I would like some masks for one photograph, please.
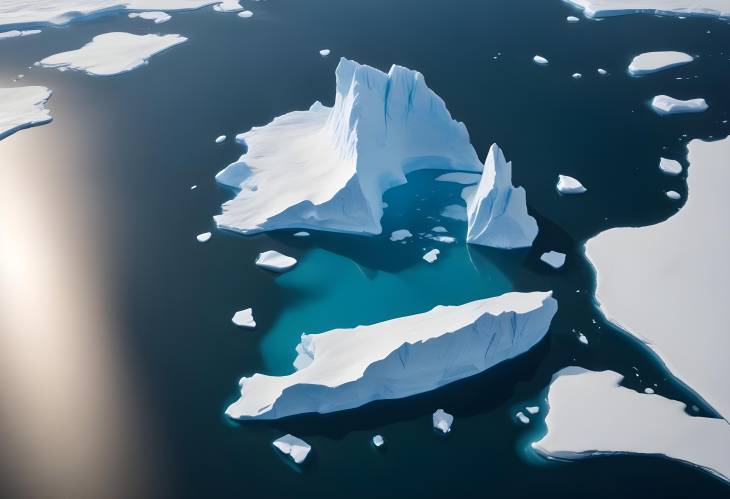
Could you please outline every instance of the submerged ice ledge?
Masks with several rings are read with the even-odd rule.
[[[427,312],[351,329],[337,329],[320,334],[302,335],[294,364],[297,372],[281,377],[258,374],[240,379],[241,397],[226,409],[227,416],[237,419],[275,419],[303,413],[326,413],[354,408],[375,400],[400,398],[428,391],[478,373],[503,361],[526,352],[543,338],[557,309],[557,303],[550,292],[518,293],[514,292],[457,306],[439,306]]]

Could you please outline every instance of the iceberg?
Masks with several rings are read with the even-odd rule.
[[[408,238],[412,237],[412,233],[409,230],[405,229],[400,229],[392,232],[390,237],[390,241],[394,241],[395,242],[404,240]]]
[[[331,51],[330,49],[323,49],[319,51],[319,53],[322,57],[326,57],[330,55]]]
[[[539,65],[546,65],[550,62],[544,57],[539,55],[535,55],[533,58],[533,62],[534,62]]]
[[[466,239],[468,243],[507,249],[531,246],[538,232],[537,222],[527,211],[525,188],[512,186],[512,169],[511,162],[507,162],[500,148],[494,143],[490,148],[479,184],[473,194],[466,196],[468,225]]]
[[[274,441],[272,445],[284,454],[289,456],[296,464],[300,464],[304,462],[311,450],[311,446],[304,441],[290,434],[288,434]]]
[[[212,237],[212,233],[210,232],[207,232],[196,235],[196,239],[197,241],[203,243],[208,241]]]
[[[355,408],[375,400],[401,398],[432,390],[478,373],[530,349],[544,337],[557,310],[557,303],[550,292],[512,293],[480,300],[457,306],[439,306],[427,312],[351,329],[337,329],[318,334],[303,334],[296,349],[295,372],[286,376],[271,376],[258,374],[240,379],[241,397],[227,408],[226,414],[233,419],[275,419],[303,413],[327,413]]]
[[[375,447],[381,447],[383,446],[385,442],[384,438],[380,435],[379,434],[372,437],[372,442]]]
[[[661,157],[659,164],[659,169],[665,174],[674,176],[679,175],[682,171],[682,166],[678,161],[665,158]]]
[[[578,336],[579,341],[583,344],[586,345],[589,343],[587,338],[583,333],[579,333]]]
[[[237,311],[232,318],[232,322],[239,327],[252,328],[256,328],[256,323],[253,317],[253,313],[251,308],[248,309]]]
[[[609,72],[602,68],[598,68],[597,70],[598,74],[602,76],[606,76],[608,73]]]
[[[446,412],[442,409],[439,409],[434,412],[432,416],[432,420],[433,428],[445,434],[450,433],[454,418],[453,415]]]
[[[568,16],[567,15],[566,20],[568,23],[575,23],[579,22],[580,19],[578,17],[574,16]]]
[[[480,181],[481,175],[476,173],[456,172],[449,173],[443,174],[435,178],[436,181],[456,183],[464,185],[469,185],[476,184]]]
[[[582,184],[582,183],[573,177],[565,175],[558,175],[558,181],[556,185],[557,190],[562,194],[581,194],[586,192],[587,190]]]
[[[568,3],[580,8],[586,17],[594,18],[640,13],[663,15],[674,15],[679,16],[696,15],[726,17],[730,15],[730,1],[726,0],[563,0]]]
[[[722,419],[689,416],[685,411],[685,404],[650,393],[642,393],[620,386],[623,376],[613,371],[594,372],[578,367],[568,367],[555,374],[549,388],[548,397],[548,412],[545,419],[547,434],[532,444],[532,448],[545,457],[557,459],[571,460],[604,455],[627,454],[657,455],[696,466],[726,481],[730,480],[730,425]]]
[[[566,257],[564,253],[554,251],[550,251],[542,254],[540,260],[546,263],[552,267],[556,269],[560,268],[564,265]]]
[[[218,144],[222,143],[226,140],[227,136],[225,135],[220,135],[215,139],[215,143]]]
[[[530,423],[530,418],[521,411],[519,411],[515,414],[515,418],[521,423],[525,425]]]
[[[665,95],[658,95],[653,98],[651,102],[651,106],[659,115],[665,115],[683,113],[703,112],[708,109],[708,106],[704,99],[698,98],[687,100],[681,100]]]
[[[40,60],[41,67],[57,68],[62,71],[69,69],[84,71],[88,75],[110,76],[130,71],[140,66],[147,64],[150,57],[171,47],[184,42],[188,39],[177,34],[161,35],[148,34],[144,35],[138,35],[122,32],[111,32],[95,36],[89,43],[79,49],[55,54]]]
[[[256,265],[265,269],[277,272],[283,272],[291,268],[296,265],[297,260],[293,258],[273,250],[269,250],[259,254],[255,262]]]
[[[582,78],[582,75],[583,74],[575,72],[577,73],[573,73],[572,76],[573,79],[578,79]]]
[[[53,119],[45,106],[52,93],[48,88],[41,86],[26,86],[28,87],[0,88],[0,140],[1,140],[22,129],[49,123]]]
[[[160,11],[146,11],[144,12],[133,12],[127,15],[130,18],[138,18],[146,20],[150,20],[157,24],[165,23],[171,19],[170,15],[164,12]]]
[[[436,261],[440,253],[440,249],[431,249],[431,250],[424,254],[422,258],[428,263],[432,263]]]
[[[371,67],[341,58],[336,71],[336,93],[334,106],[330,108],[316,102],[306,111],[295,111],[276,118],[270,123],[237,136],[237,140],[246,144],[248,152],[216,175],[217,182],[238,190],[235,198],[225,203],[215,219],[219,227],[245,234],[284,228],[316,229],[357,234],[377,234],[381,233],[382,195],[389,188],[404,184],[408,173],[422,169],[441,169],[480,172],[482,168],[463,124],[452,119],[444,103],[426,84],[422,74],[395,64],[387,74]]]
[[[683,52],[673,51],[657,51],[651,52],[643,53],[633,58],[628,68],[629,73],[634,76],[639,76],[653,73],[686,64],[695,60],[692,56]]]
[[[669,192],[668,190],[665,194],[669,199],[674,200],[679,200],[681,197],[679,193],[675,191],[671,190]]]
[[[540,409],[539,406],[527,406],[525,409],[529,414],[534,415],[538,414]]]

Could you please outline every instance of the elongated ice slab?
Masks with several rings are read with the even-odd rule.
[[[573,177],[565,175],[558,175],[558,181],[556,187],[559,192],[563,194],[581,194],[587,191],[580,181]]]
[[[479,183],[481,175],[476,173],[458,172],[450,172],[436,177],[436,181],[456,183],[466,185],[471,185]]]
[[[64,71],[68,69],[79,70],[91,75],[110,76],[130,71],[140,66],[147,64],[150,57],[166,49],[184,42],[188,39],[177,34],[163,35],[138,35],[122,32],[113,32],[95,36],[89,43],[79,49],[60,53],[41,59],[40,65]]]
[[[0,32],[0,40],[9,38],[22,37],[28,36],[41,33],[41,30],[12,30],[8,31]]]
[[[651,106],[658,114],[663,115],[685,113],[703,112],[708,109],[708,106],[704,99],[700,98],[685,100],[678,99],[665,95],[658,95],[653,98],[651,102]]]
[[[156,24],[160,24],[164,23],[168,21],[172,18],[171,15],[161,11],[146,11],[142,12],[133,12],[127,15],[130,18],[138,18],[146,20],[151,20]]]
[[[453,120],[441,99],[427,86],[421,73],[394,65],[388,73],[342,58],[336,70],[336,93],[334,106],[330,109],[317,102],[306,111],[295,111],[276,118],[270,123],[237,136],[237,140],[247,145],[247,153],[216,175],[217,182],[238,189],[236,197],[223,205],[223,212],[214,218],[219,227],[247,234],[283,228],[307,228],[361,234],[377,234],[381,233],[382,195],[388,189],[406,182],[406,174],[416,170],[434,168],[480,172],[482,167],[470,142],[465,126]]]
[[[296,464],[300,464],[304,462],[311,450],[311,446],[304,441],[290,434],[288,434],[274,441],[272,445],[284,454],[289,456]]]
[[[699,15],[725,17],[730,15],[730,0],[563,0],[583,10],[585,17],[604,17],[637,13],[684,16],[689,15]]]
[[[296,259],[273,250],[269,250],[259,254],[255,262],[257,266],[270,270],[278,272],[282,272],[288,270],[297,264],[297,260]]]
[[[683,52],[673,51],[659,51],[643,53],[633,58],[628,68],[630,75],[639,76],[649,74],[686,64],[695,60],[692,56]]]
[[[531,446],[538,452],[547,457],[571,460],[603,455],[626,454],[658,455],[697,466],[725,480],[730,480],[730,426],[725,420],[690,416],[685,411],[685,404],[653,394],[639,393],[619,385],[624,376],[611,371],[596,372],[577,367],[567,367],[554,376],[548,392],[547,434]]]
[[[475,374],[528,350],[543,338],[557,309],[557,304],[550,292],[510,293],[457,306],[439,306],[427,312],[351,329],[338,329],[318,334],[303,334],[297,348],[296,373],[281,377],[258,374],[240,379],[241,397],[226,409],[227,416],[238,419],[275,419],[302,413],[326,413],[354,408],[375,400],[400,398],[428,391]]]
[[[24,128],[40,125],[50,122],[52,118],[45,106],[52,93],[47,87],[37,86],[27,86],[29,87],[0,88],[0,140]]]

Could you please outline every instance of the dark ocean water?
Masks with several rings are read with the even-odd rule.
[[[665,198],[666,189],[686,194],[685,176],[667,177],[656,168],[660,155],[685,162],[685,144],[692,138],[725,137],[730,106],[730,26],[724,19],[629,16],[567,24],[564,17],[575,12],[558,0],[451,1],[371,0],[366,2],[270,0],[246,5],[256,14],[249,20],[205,10],[176,14],[162,26],[114,15],[82,21],[32,37],[0,41],[0,87],[25,72],[23,83],[51,87],[52,124],[17,133],[0,143],[0,183],[28,188],[1,208],[38,214],[32,233],[45,252],[62,254],[42,235],[59,229],[96,257],[74,251],[65,252],[57,265],[83,269],[77,280],[101,282],[106,326],[93,331],[109,345],[131,394],[123,405],[137,415],[102,427],[101,434],[120,432],[126,445],[116,486],[101,486],[95,497],[352,497],[728,497],[728,486],[702,472],[661,458],[616,456],[569,463],[547,463],[526,450],[545,430],[539,416],[528,427],[514,423],[513,413],[541,399],[553,373],[570,364],[625,373],[627,386],[638,389],[657,384],[657,393],[698,406],[700,414],[710,414],[700,401],[674,380],[646,349],[605,322],[593,305],[594,273],[581,254],[584,240],[607,227],[648,225],[669,217],[682,205]],[[541,231],[532,249],[507,252],[463,245],[463,223],[436,217],[442,207],[458,198],[460,186],[432,183],[433,171],[411,175],[411,183],[388,192],[383,236],[371,238],[330,233],[295,239],[290,231],[246,237],[216,231],[208,244],[196,243],[195,234],[214,229],[212,217],[232,194],[214,183],[214,174],[242,153],[232,140],[216,146],[215,136],[241,132],[318,100],[331,105],[334,97],[334,69],[340,55],[386,70],[394,63],[421,71],[456,119],[465,122],[480,159],[496,141],[513,163],[515,184],[526,187],[530,212],[537,218]],[[546,339],[526,355],[473,378],[406,400],[379,402],[342,414],[300,417],[278,422],[237,424],[226,419],[222,410],[235,398],[238,377],[256,372],[287,373],[299,334],[377,321],[426,310],[439,303],[459,303],[512,290],[553,290],[560,308]],[[111,31],[180,33],[190,41],[152,58],[149,65],[122,76],[103,78],[26,66],[52,53],[78,48],[94,35]],[[625,70],[633,55],[650,50],[682,50],[698,57],[690,65],[642,78],[630,78]],[[704,97],[711,108],[703,114],[659,117],[646,104],[657,93],[682,98]],[[269,442],[288,431],[304,439],[315,448],[304,466],[296,470],[276,454]],[[460,239],[454,246],[413,240],[399,246],[386,240],[390,230],[405,228],[419,233],[441,224]],[[252,265],[259,251],[276,249],[301,259],[298,269],[278,277]],[[0,447],[0,489],[20,497],[23,477],[15,472],[16,450]],[[560,197],[554,187],[558,173],[576,176],[590,189],[584,196]],[[95,392],[58,396],[70,414],[94,412]],[[431,432],[431,413],[440,406],[457,417],[448,439]],[[239,330],[229,321],[234,311],[252,306],[259,327],[253,332]],[[565,268],[555,272],[539,261],[539,254],[550,249],[568,253]],[[31,358],[43,355],[64,366],[64,354],[41,341]],[[79,378],[104,378],[105,366],[88,367],[78,362]],[[79,446],[96,440],[96,428],[78,424]],[[63,339],[70,332],[49,316],[47,334]],[[63,461],[68,449],[45,441],[50,459]],[[429,266],[420,257],[430,246],[442,249],[439,261]],[[368,442],[376,432],[387,437],[387,449],[377,453]],[[26,388],[41,397],[48,388],[42,378]],[[54,435],[58,419],[52,411],[44,423]],[[546,68],[531,63],[535,53],[551,60]],[[74,476],[75,481],[96,480],[92,469]],[[58,287],[72,296],[76,277]],[[578,331],[588,336],[588,346],[578,343]],[[0,415],[14,414],[11,399]],[[319,57],[322,47],[333,50],[330,58]],[[598,66],[611,74],[600,78]]]

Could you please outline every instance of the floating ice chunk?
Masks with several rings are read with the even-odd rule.
[[[319,51],[319,53],[322,57],[326,57],[330,55],[331,51],[330,49],[323,49]]]
[[[671,190],[665,193],[668,198],[672,200],[679,200],[681,197],[679,193],[675,191]]]
[[[629,454],[657,455],[695,465],[725,480],[730,480],[730,461],[727,456],[730,445],[730,425],[723,419],[691,416],[685,413],[685,404],[653,394],[643,394],[619,385],[623,377],[612,371],[594,372],[578,367],[568,367],[555,374],[549,388],[548,397],[548,410],[545,420],[547,434],[531,445],[537,452],[548,457],[571,460],[606,455]]]
[[[45,67],[57,68],[63,71],[67,69],[80,70],[91,75],[101,75],[105,76],[114,75],[130,71],[140,66],[147,64],[150,57],[166,49],[184,42],[188,39],[177,34],[161,35],[152,34],[142,35],[120,32],[112,32],[96,36],[88,43],[79,49],[60,53],[42,59],[39,64]]]
[[[434,429],[441,431],[444,435],[451,431],[451,427],[453,423],[454,417],[450,414],[441,409],[437,409],[432,416],[432,421]]]
[[[665,174],[674,176],[679,175],[682,171],[682,166],[678,161],[665,158],[661,157],[659,164],[659,169]]]
[[[534,415],[538,414],[540,409],[539,406],[530,406],[526,407],[526,410],[529,414]]]
[[[534,218],[527,213],[526,194],[523,187],[513,187],[512,182],[512,162],[507,162],[500,148],[493,143],[486,159],[480,183],[475,187],[473,195],[466,194],[468,226],[466,239],[468,243],[507,249],[531,246],[538,232],[538,227]]]
[[[191,191],[197,189],[197,185],[192,185],[190,188]]]
[[[654,394],[655,392],[651,387],[647,387],[644,389],[644,393],[647,394]]]
[[[240,380],[241,397],[225,411],[228,416],[238,419],[275,419],[303,413],[327,413],[355,408],[375,400],[401,398],[429,391],[475,374],[527,351],[543,338],[557,309],[557,303],[549,292],[510,293],[457,306],[439,306],[427,312],[351,329],[338,329],[318,334],[303,334],[297,347],[296,372],[280,377],[257,374]]]
[[[692,56],[683,52],[671,51],[659,51],[655,52],[649,52],[643,53],[633,58],[628,68],[629,73],[634,76],[639,76],[649,74],[686,64],[695,60]]]
[[[539,55],[535,55],[533,58],[533,62],[534,62],[539,65],[546,65],[550,62],[544,57]]]
[[[241,327],[250,328],[256,328],[256,323],[253,317],[253,313],[251,308],[249,308],[244,310],[238,311],[233,315],[232,322],[236,325]]]
[[[433,249],[424,254],[422,258],[428,263],[432,263],[436,261],[440,253],[440,249]]]
[[[582,74],[577,72],[572,74],[572,78],[577,79],[578,79],[582,78]]]
[[[551,250],[551,251],[543,253],[539,259],[544,262],[556,269],[560,268],[564,265],[566,257],[564,253],[557,252]]]
[[[482,167],[470,142],[465,126],[452,119],[443,101],[429,89],[420,73],[395,65],[388,73],[342,58],[338,64],[335,103],[331,109],[317,102],[306,111],[295,111],[274,119],[270,124],[250,130],[236,138],[249,146],[246,154],[215,176],[218,182],[239,190],[237,197],[223,205],[223,213],[215,217],[219,227],[247,234],[282,228],[310,228],[359,234],[377,234],[381,233],[382,195],[387,189],[406,183],[406,173],[422,169],[481,171]]]
[[[457,241],[454,237],[450,236],[440,235],[436,235],[428,234],[426,237],[429,239],[439,242],[445,243],[448,244],[452,244]]]
[[[578,17],[574,16],[567,16],[566,19],[566,21],[570,23],[574,23],[579,22],[580,19]]]
[[[462,221],[467,221],[467,215],[466,208],[461,205],[453,204],[447,206],[442,210],[441,215],[447,218]]]
[[[466,185],[476,184],[480,181],[481,175],[476,173],[458,172],[450,172],[436,177],[436,181],[456,183]]]
[[[243,11],[238,13],[237,15],[242,18],[250,18],[255,14],[251,11],[249,10],[245,10]]]
[[[222,2],[214,6],[213,9],[219,12],[238,12],[244,9],[241,5],[239,0],[223,0]]]
[[[215,139],[215,143],[218,144],[219,144],[225,141],[227,137],[226,135],[220,135]]]
[[[599,75],[604,76],[608,74],[608,73],[605,69],[599,68],[598,67],[597,71]]]
[[[50,122],[52,118],[45,106],[52,93],[48,88],[41,86],[26,86],[28,87],[0,88],[0,140],[22,129],[40,125]]]
[[[582,183],[573,177],[565,175],[558,175],[558,182],[556,187],[559,192],[563,194],[580,194],[586,192],[587,190],[582,184]]]
[[[41,33],[41,30],[13,30],[2,32],[0,32],[0,40],[8,38],[21,37],[28,36]]]
[[[391,241],[399,241],[412,237],[412,233],[408,230],[406,229],[400,229],[392,232],[390,238]]]
[[[379,447],[383,446],[385,442],[384,438],[380,435],[379,434],[372,437],[372,442],[375,447]]]
[[[709,108],[705,100],[701,98],[697,98],[688,100],[681,100],[665,95],[658,95],[653,98],[651,102],[651,106],[658,114],[663,115],[682,113],[702,112]]]
[[[146,11],[144,12],[133,12],[128,14],[128,18],[140,18],[146,20],[150,20],[157,24],[165,23],[171,19],[171,16],[165,12],[159,11]]]
[[[445,227],[441,226],[436,226],[431,229],[431,232],[438,233],[446,233],[447,231],[447,229]]]
[[[284,435],[286,436],[281,437],[273,442],[274,447],[275,447],[284,454],[289,456],[296,464],[300,464],[305,461],[311,450],[311,446],[304,441],[290,434]]]
[[[587,338],[583,333],[579,333],[578,336],[579,341],[583,344],[587,345],[589,343]]]
[[[310,233],[306,231],[300,231],[293,234],[294,237],[306,237],[310,236]]]
[[[521,411],[520,411],[515,414],[516,419],[521,423],[524,424],[528,424],[530,421],[529,417],[526,415]]]
[[[286,271],[296,265],[297,260],[293,258],[273,250],[269,250],[259,254],[255,262],[257,266],[270,270],[278,272]]]
[[[637,13],[664,15],[674,15],[682,17],[689,15],[694,15],[726,17],[730,15],[730,5],[727,0],[564,0],[567,2],[583,10],[585,17],[596,18]]]
[[[195,239],[199,242],[204,243],[211,239],[213,233],[209,232],[205,232],[205,233],[198,234]]]

